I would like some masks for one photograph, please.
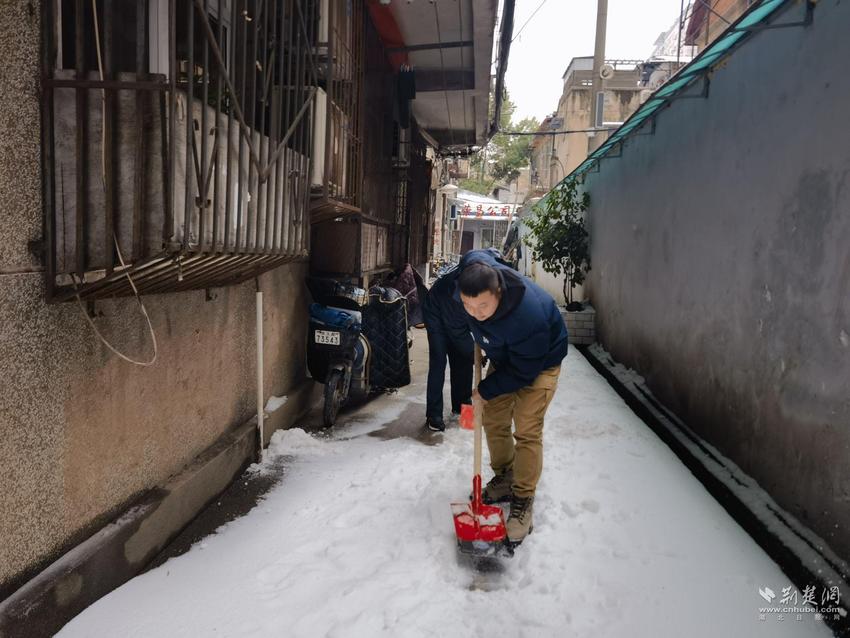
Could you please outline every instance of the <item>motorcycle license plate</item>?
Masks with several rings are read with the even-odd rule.
[[[334,345],[340,345],[340,333],[335,331],[315,330],[315,342],[319,344]]]

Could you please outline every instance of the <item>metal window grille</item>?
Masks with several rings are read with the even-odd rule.
[[[352,1],[349,9],[343,12],[339,0],[328,0],[329,33],[342,34],[328,42],[327,51],[320,45],[321,86],[327,89],[327,101],[334,110],[336,120],[331,120],[330,140],[322,170],[323,179],[314,180],[314,195],[312,208],[313,236],[311,263],[313,272],[331,276],[349,277],[363,282],[406,261],[407,247],[407,170],[398,168],[398,144],[394,114],[396,80],[377,31],[363,8],[362,2]],[[340,131],[335,122],[346,122],[349,131]],[[346,143],[340,146],[334,140],[344,135]],[[349,20],[352,25],[350,31],[340,20]],[[341,46],[339,41],[353,43],[349,46]]]
[[[127,271],[143,294],[234,284],[307,254],[311,162],[318,72],[316,63],[320,0],[96,0],[52,0],[44,3],[43,104],[48,286],[51,299],[93,298],[131,293]]]
[[[321,89],[317,117],[326,123],[317,127],[317,145],[316,152],[318,169],[314,175],[313,186],[320,200],[313,203],[314,210],[329,206],[341,210],[357,211],[362,206],[361,195],[363,146],[361,113],[364,58],[364,11],[363,0],[321,0],[318,41],[318,57]]]
[[[409,235],[408,260],[414,264],[423,264],[428,260],[431,234],[429,229],[433,219],[434,204],[433,199],[434,193],[430,188],[431,163],[426,157],[424,144],[411,144],[410,166],[407,170],[408,174],[407,207]]]

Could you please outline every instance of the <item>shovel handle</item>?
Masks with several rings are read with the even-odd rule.
[[[479,396],[475,398],[473,402],[474,418],[474,477],[480,477],[481,471],[482,457],[482,425],[483,403]],[[480,383],[482,375],[481,366],[481,349],[477,342],[474,346],[474,375],[475,389],[477,390]],[[477,484],[479,493],[475,495],[475,500],[480,501],[480,478],[478,479]]]

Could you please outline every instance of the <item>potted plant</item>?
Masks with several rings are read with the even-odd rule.
[[[589,193],[579,193],[575,178],[559,184],[532,209],[532,215],[523,221],[530,231],[524,240],[531,250],[534,260],[540,262],[544,270],[556,276],[564,275],[563,294],[568,311],[583,310],[583,305],[573,299],[573,289],[584,282],[586,274],[590,269],[589,238],[584,219],[590,202]]]

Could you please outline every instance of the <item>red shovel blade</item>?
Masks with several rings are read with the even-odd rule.
[[[501,507],[482,504],[477,515],[472,509],[471,503],[453,503],[451,506],[454,518],[454,522],[457,539],[461,542],[468,542],[483,541],[487,543],[493,543],[503,541],[506,536],[506,532],[503,512]]]
[[[458,546],[462,552],[483,555],[494,553],[496,549],[505,539],[507,535],[503,511],[499,506],[486,505],[481,502],[481,478],[477,474],[473,480],[473,500],[468,503],[455,503],[451,504]]]

